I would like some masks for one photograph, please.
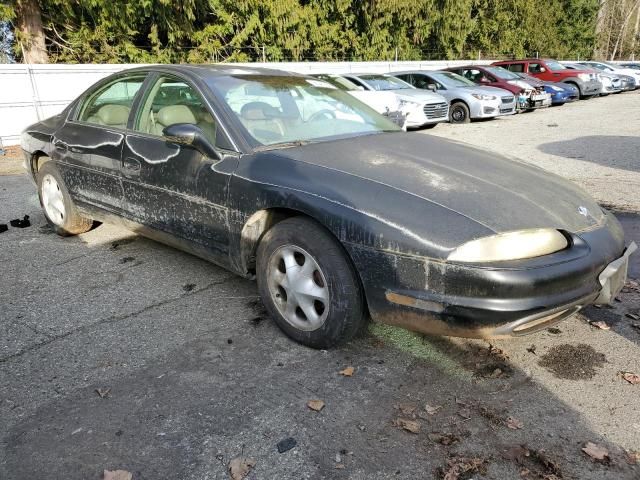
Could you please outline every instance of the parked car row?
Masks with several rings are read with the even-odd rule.
[[[633,63],[618,65],[607,62],[560,62],[550,59],[522,59],[496,62],[491,65],[474,65],[458,66],[436,71],[423,70],[399,71],[386,74],[318,74],[316,77],[346,91],[405,128],[434,128],[439,122],[464,123],[474,120],[526,112],[552,105],[556,106],[598,95],[606,95],[640,88],[640,64]]]

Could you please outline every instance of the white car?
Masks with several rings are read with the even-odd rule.
[[[599,95],[602,96],[606,96],[612,93],[620,93],[622,90],[620,77],[616,74],[610,73],[605,73],[605,72],[592,67],[593,72],[597,72],[597,78],[602,85]],[[572,70],[581,70],[585,68],[585,65],[574,63],[561,62],[565,67]]]
[[[368,91],[376,91],[391,92],[397,95],[401,102],[402,111],[407,115],[406,122],[406,127],[419,127],[434,128],[438,123],[448,121],[449,111],[449,103],[443,96],[436,93],[415,88],[410,84],[390,75],[382,74],[344,74],[343,77]]]
[[[405,125],[406,117],[401,108],[401,102],[398,96],[392,92],[367,90],[359,86],[347,79],[339,75],[331,74],[316,74],[311,76],[313,76],[328,83],[341,90],[345,91],[400,126],[406,129]]]
[[[616,64],[604,61],[579,61],[578,64],[590,67],[605,73],[609,73],[613,74],[631,76],[635,81],[635,89],[640,88],[640,70],[635,69],[621,66]]]

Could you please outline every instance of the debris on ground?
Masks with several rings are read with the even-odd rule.
[[[484,475],[486,472],[489,461],[487,459],[477,458],[453,457],[448,459],[446,467],[441,467],[437,469],[437,477],[443,480],[460,480],[464,478],[469,478],[469,475],[477,473]]]
[[[640,375],[630,372],[621,371],[619,374],[624,380],[633,385],[635,385],[640,384]]]
[[[408,416],[414,418],[416,417],[417,406],[414,404],[405,403],[407,404],[398,404],[394,405],[394,409],[400,410],[403,416]]]
[[[640,464],[640,451],[625,451],[625,455],[626,461],[629,465],[633,465]]]
[[[593,322],[589,322],[590,325],[599,329],[604,330],[610,330],[610,327],[606,322],[602,321],[595,321]]]
[[[0,224],[0,233],[3,233],[7,231],[8,230],[8,226],[5,224]]]
[[[307,403],[307,407],[312,410],[320,412],[325,406],[325,402],[321,400],[313,399],[314,400],[309,400]]]
[[[119,263],[124,264],[129,263],[135,260],[135,257],[129,256],[127,256],[120,259]]]
[[[425,411],[430,415],[435,415],[442,407],[441,405],[431,406],[433,405],[426,404],[425,407]]]
[[[516,430],[521,429],[524,427],[524,423],[521,421],[511,416],[509,416],[506,421],[506,426],[510,429]]]
[[[548,332],[554,335],[557,335],[562,333],[560,329],[555,327],[549,327],[551,328],[547,328],[547,332]]]
[[[622,290],[620,290],[624,293],[630,293],[634,292],[636,293],[640,293],[640,282],[630,279],[625,283],[625,284]]]
[[[279,453],[283,453],[288,451],[295,447],[297,444],[296,440],[292,437],[288,437],[280,441],[277,445],[277,449]]]
[[[559,466],[549,458],[544,450],[539,450],[528,448],[526,444],[512,446],[506,449],[502,453],[502,457],[515,462],[522,468],[520,472],[521,477],[526,478],[536,478],[546,480],[556,480],[564,477]]]
[[[132,480],[132,475],[130,472],[123,470],[118,470],[112,471],[104,470],[103,475],[103,480]]]
[[[17,228],[25,228],[31,226],[31,223],[29,219],[29,215],[25,215],[22,219],[14,219],[9,222],[12,227]]]
[[[558,378],[573,380],[590,379],[596,375],[595,367],[602,367],[606,361],[605,355],[596,351],[592,346],[585,344],[572,345],[568,344],[562,344],[551,347],[548,352],[543,355],[538,363],[542,367],[547,369]]]
[[[536,346],[534,345],[532,345],[526,349],[526,351],[535,355],[537,355],[536,352]]]
[[[102,387],[95,389],[95,391],[100,397],[101,398],[105,398],[109,396],[111,391],[111,388],[107,387]]]
[[[640,320],[640,315],[629,312],[630,313],[626,313],[626,316],[634,320]],[[635,327],[635,324],[634,325]]]
[[[353,376],[354,371],[355,371],[354,367],[350,366],[349,366],[344,369],[340,371],[339,372],[340,375],[344,376],[349,377]]]
[[[187,283],[182,286],[182,288],[184,292],[189,292],[193,291],[196,287],[196,284],[191,283]]]
[[[460,438],[454,434],[448,433],[432,432],[427,435],[432,442],[447,446],[460,442]]]
[[[243,480],[256,465],[256,461],[251,458],[241,456],[235,458],[230,461],[228,467],[228,471],[232,480]]]
[[[603,463],[609,463],[609,453],[607,449],[603,447],[592,442],[587,442],[581,450],[585,453],[595,461]]]
[[[406,419],[402,418],[398,418],[393,421],[393,425],[404,430],[409,432],[415,434],[419,433],[421,426],[420,422],[413,420]]]

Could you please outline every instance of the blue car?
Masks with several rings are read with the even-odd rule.
[[[552,105],[562,105],[579,99],[579,92],[578,88],[570,84],[562,82],[547,82],[522,72],[512,72],[531,85],[537,87],[543,87],[545,91],[551,95]]]

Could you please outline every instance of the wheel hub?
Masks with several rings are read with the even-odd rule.
[[[54,176],[47,173],[42,180],[41,195],[42,203],[48,218],[56,225],[61,226],[64,224],[66,214],[65,209],[62,192]]]
[[[312,331],[322,327],[327,317],[329,309],[329,292],[324,275],[317,262],[308,252],[297,246],[288,245],[279,247],[271,256],[268,266],[267,279],[269,290],[273,301],[286,321],[299,330]]]

